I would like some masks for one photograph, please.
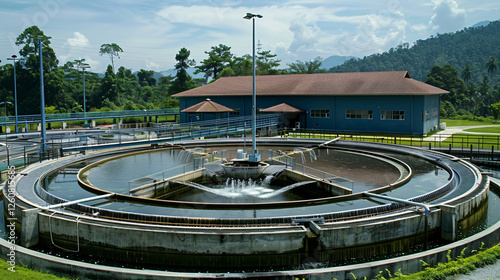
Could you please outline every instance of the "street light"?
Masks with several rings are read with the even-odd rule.
[[[15,111],[15,131],[17,134],[18,130],[18,119],[17,100],[17,91],[16,72],[16,62],[20,61],[20,59],[18,59],[16,55],[12,55],[12,57],[11,58],[7,58],[7,60],[13,60],[14,70],[14,97]]]
[[[44,36],[32,35],[34,36],[29,36],[34,39],[38,39],[39,44],[39,48],[40,70],[40,97],[41,119],[41,136],[42,140],[41,145],[41,151],[45,153],[46,147],[46,130],[45,123],[46,125],[45,114],[45,103],[44,88],[43,65],[43,57],[42,52],[43,48],[42,39],[49,39],[52,37]]]
[[[252,20],[253,26],[253,39],[252,43],[253,55],[252,73],[253,79],[252,102],[252,153],[249,157],[250,162],[260,162],[260,157],[256,148],[256,138],[255,140],[256,134],[256,94],[255,71],[255,18],[261,18],[264,16],[257,14],[248,13],[242,18]]]
[[[83,103],[84,119],[86,123],[86,100],[85,93],[86,95],[85,88],[85,70],[86,68],[90,68],[92,67],[88,64],[82,62],[86,60],[85,59],[81,59],[79,60],[74,60],[78,63],[75,69],[82,69],[83,81]]]

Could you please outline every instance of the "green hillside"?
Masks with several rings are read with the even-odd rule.
[[[500,59],[500,21],[495,21],[486,26],[466,28],[460,31],[453,33],[439,34],[428,39],[424,40],[419,40],[412,46],[406,43],[381,54],[375,54],[358,59],[352,59],[339,66],[331,68],[329,72],[356,72],[379,71],[408,70],[412,78],[422,81],[427,80],[427,73],[435,66],[442,66],[449,64],[458,71],[459,78],[466,64],[469,64],[471,68],[471,82],[479,84],[485,75],[490,77],[491,85],[499,84],[500,71],[496,71],[493,77],[489,75],[485,66],[490,56],[497,60]]]

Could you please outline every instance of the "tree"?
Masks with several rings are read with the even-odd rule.
[[[461,76],[465,83],[468,84],[471,78],[471,69],[470,64],[466,64],[465,67],[461,73]]]
[[[241,57],[234,57],[230,64],[230,68],[235,72],[234,76],[248,76],[252,75],[252,60],[251,56],[245,56]]]
[[[449,91],[449,93],[442,96],[441,101],[450,101],[457,111],[464,108],[465,104],[464,103],[466,100],[469,93],[468,89],[465,84],[464,81],[457,77],[457,70],[450,65],[447,64],[442,67],[438,66],[434,66],[430,72],[428,73],[428,77],[425,83],[438,87],[445,90]]]
[[[500,103],[494,103],[496,104],[491,104],[492,113],[494,118],[495,122],[498,120],[500,113]]]
[[[440,105],[440,115],[444,117],[454,117],[458,114],[457,113],[453,105],[448,101],[442,101]]]
[[[224,77],[230,77],[235,76],[235,71],[233,69],[229,68],[225,68],[224,70],[220,72],[217,78]]]
[[[296,63],[287,64],[290,68],[291,73],[298,74],[310,74],[319,72],[322,62],[322,58],[317,56],[314,60],[301,62],[298,59]]]
[[[39,55],[39,36],[43,45],[43,55],[44,71],[49,71],[56,68],[59,62],[56,57],[54,50],[50,46],[50,41],[48,37],[37,26],[33,26],[26,28],[17,38],[15,44],[22,47],[18,54],[27,59],[25,65],[29,68],[33,70],[38,69],[39,65],[39,58],[36,57]]]
[[[201,73],[205,73],[205,77],[208,79],[211,75],[213,79],[216,79],[219,73],[230,64],[233,56],[230,51],[231,47],[221,44],[219,46],[215,46],[211,47],[211,51],[205,52],[209,57],[203,60],[201,65],[195,67],[196,69],[195,74]]]
[[[100,106],[98,107],[102,106],[102,102],[106,99],[107,99],[112,102],[117,98],[118,94],[118,88],[116,80],[116,77],[114,73],[111,65],[108,65],[107,69],[105,73],[105,76],[102,81],[100,91],[100,97],[95,103],[95,105]]]
[[[114,73],[114,57],[120,58],[119,53],[124,51],[122,49],[122,48],[115,43],[110,43],[112,44],[103,44],[101,45],[99,53],[101,56],[106,54],[107,55],[110,57],[111,61],[112,69]]]
[[[155,72],[152,70],[148,70],[140,69],[138,73],[137,74],[138,79],[142,86],[147,86],[145,85],[154,86],[156,85],[156,80],[154,77]]]
[[[486,66],[488,74],[492,75],[496,70],[497,67],[495,59],[491,56],[490,55],[488,62],[487,61]]]
[[[258,74],[263,75],[272,74],[276,74],[276,70],[272,69],[273,68],[279,66],[281,60],[274,58],[278,55],[274,54],[273,53],[272,55],[270,50],[266,51],[262,51],[258,52],[256,64]]]
[[[189,59],[190,51],[185,48],[181,48],[179,52],[175,57],[178,62],[175,66],[176,71],[177,69],[176,79],[172,83],[169,94],[172,94],[184,91],[195,87],[191,77],[187,72],[187,69],[195,65],[195,60]]]

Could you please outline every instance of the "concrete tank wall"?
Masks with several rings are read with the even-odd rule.
[[[446,262],[448,254],[454,259],[461,254],[464,249],[467,257],[472,251],[484,246],[486,248],[496,245],[500,242],[500,221],[493,226],[484,231],[460,241],[427,251],[384,260],[364,263],[359,264],[316,269],[266,272],[232,273],[189,273],[142,269],[135,269],[116,267],[109,267],[70,260],[48,255],[21,247],[16,247],[16,261],[31,268],[46,271],[71,278],[90,279],[182,279],[190,278],[203,279],[213,279],[218,277],[260,279],[307,279],[311,280],[322,279],[336,279],[341,280],[352,279],[352,273],[359,279],[366,277],[370,279],[378,275],[380,270],[384,272],[383,276],[387,277],[386,269],[393,274],[400,270],[405,275],[418,272],[424,269],[421,261],[425,261],[431,266]],[[0,256],[6,256],[10,251],[11,244],[5,240],[0,239]]]
[[[439,228],[441,223],[441,215],[439,210],[431,212],[429,215],[417,214],[407,217],[403,216],[400,218],[394,218],[390,220],[376,220],[366,221],[356,224],[347,224],[337,227],[330,227],[329,224],[322,225],[318,225],[318,230],[321,244],[327,248],[340,248],[364,245],[371,244],[408,237],[416,235],[423,234],[427,231]]]
[[[52,218],[43,212],[39,216],[40,243],[52,246],[52,238],[56,245],[71,250],[77,250],[78,242],[86,245],[80,247],[81,252],[90,254],[94,256],[112,257],[117,260],[132,262],[162,265],[212,267],[256,267],[271,263],[281,265],[300,262],[304,257],[304,245],[307,232],[303,226],[228,229],[220,228],[204,228],[192,229],[188,227],[181,228],[177,227],[173,228],[157,226],[108,224],[95,220],[80,219],[78,223],[73,219],[54,216]]]

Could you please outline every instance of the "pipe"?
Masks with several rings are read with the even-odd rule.
[[[111,193],[102,195],[99,196],[91,197],[73,201],[70,201],[58,204],[52,205],[45,207],[41,208],[44,210],[47,210],[64,207],[70,205],[86,202],[94,200],[103,199],[111,197],[115,195],[115,193]]]
[[[421,207],[425,209],[425,213],[426,215],[430,213],[430,209],[428,205],[421,203],[411,201],[397,198],[381,195],[367,192],[363,192],[363,194],[367,196],[372,197],[378,198],[401,203]]]

